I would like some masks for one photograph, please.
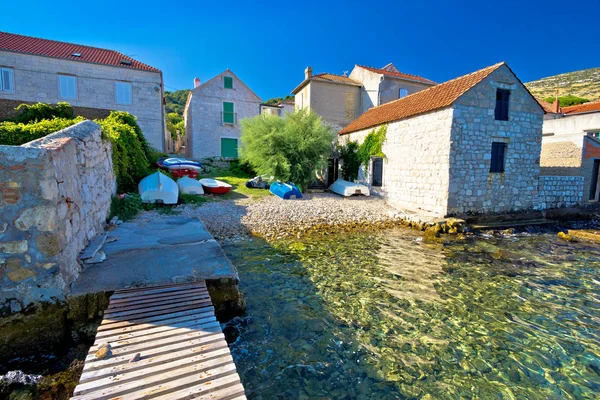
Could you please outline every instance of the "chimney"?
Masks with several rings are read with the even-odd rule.
[[[308,78],[312,77],[312,68],[313,67],[309,66],[307,68],[306,66],[305,73],[305,79],[310,79]]]
[[[557,87],[556,92],[556,97],[554,102],[552,103],[553,107],[553,111],[556,113],[560,113],[559,96],[559,92]]]
[[[201,85],[201,81],[198,77],[194,78],[194,88],[196,88],[200,86]]]

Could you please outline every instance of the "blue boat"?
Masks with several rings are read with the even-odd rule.
[[[302,198],[302,194],[296,185],[290,182],[285,183],[278,181],[270,184],[270,192],[283,199],[298,199]]]

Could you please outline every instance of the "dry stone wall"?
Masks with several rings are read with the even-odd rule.
[[[71,284],[79,275],[78,254],[94,236],[101,232],[110,208],[111,197],[116,191],[116,183],[112,165],[110,142],[102,139],[100,126],[90,121],[84,121],[71,127],[22,146],[0,146],[0,315],[20,311],[33,302],[63,300]]]
[[[539,202],[536,208],[542,210],[556,208],[571,207],[579,205],[583,202],[584,188],[584,177],[580,176],[539,176]]]

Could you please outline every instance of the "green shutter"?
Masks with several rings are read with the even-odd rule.
[[[237,158],[238,156],[238,141],[237,139],[221,138],[221,157],[228,158]]]
[[[233,89],[233,78],[231,77],[225,76],[224,79],[224,88],[229,89]]]
[[[223,102],[223,123],[225,123],[234,124],[235,122],[234,103],[230,102]]]

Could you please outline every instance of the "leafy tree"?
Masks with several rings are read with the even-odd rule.
[[[293,100],[296,98],[292,95],[286,95],[286,96],[282,98],[282,97],[271,98],[264,102],[264,104],[270,105],[274,105],[279,103],[283,101],[292,100]]]
[[[331,150],[334,134],[331,128],[324,124],[317,114],[304,110],[300,110],[287,114],[282,118],[274,116],[259,116],[241,121],[241,146],[240,151],[242,161],[248,162],[258,174],[273,175],[277,180],[294,182],[301,190],[305,190],[310,182],[315,178],[316,171],[324,167]]]
[[[182,117],[185,106],[187,99],[188,94],[190,90],[188,89],[184,89],[182,90],[178,90],[173,92],[165,91],[165,97],[166,103],[165,108],[167,113],[176,113]]]
[[[182,137],[185,133],[184,121],[176,112],[166,114],[166,123],[167,129],[171,134],[174,139],[177,137],[177,131],[178,129]]]
[[[568,106],[581,104],[589,102],[590,100],[583,98],[571,95],[566,95],[568,96],[560,96],[559,99],[559,103],[560,107],[566,107]],[[553,103],[556,99],[555,97],[549,97],[545,99],[544,100],[549,103]]]
[[[358,177],[359,168],[361,164],[358,154],[359,146],[358,142],[354,141],[349,141],[346,145],[338,147],[338,150],[342,164],[340,168],[341,170],[342,178],[347,181],[355,181]]]

